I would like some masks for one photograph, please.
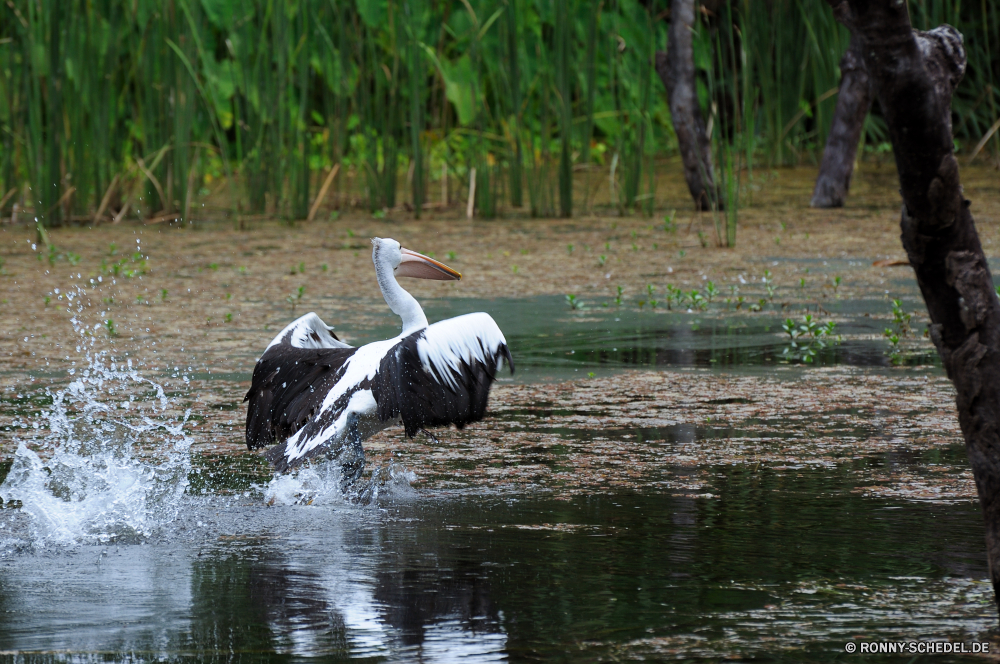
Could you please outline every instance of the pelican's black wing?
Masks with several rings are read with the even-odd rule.
[[[251,386],[243,401],[249,401],[246,425],[246,441],[248,448],[253,449],[284,441],[312,419],[319,411],[326,395],[335,383],[338,371],[357,350],[339,341],[327,326],[313,313],[309,313],[289,325],[273,340],[255,366]]]
[[[503,335],[491,317],[484,313],[473,313],[440,322],[407,336],[382,358],[371,387],[378,409],[379,419],[383,421],[401,418],[407,435],[413,437],[421,428],[454,424],[459,428],[482,419],[485,413],[490,387],[505,359],[513,372],[513,364]]]

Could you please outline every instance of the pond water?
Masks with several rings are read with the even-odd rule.
[[[621,304],[599,300],[581,310],[571,310],[563,297],[542,296],[529,298],[480,300],[472,299],[426,301],[425,308],[430,320],[439,320],[470,311],[488,311],[497,321],[512,348],[516,350],[517,380],[528,382],[578,378],[580,373],[618,371],[631,368],[682,367],[723,368],[754,371],[787,362],[792,339],[782,330],[782,323],[790,318],[799,326],[807,313],[822,322],[833,321],[839,341],[816,345],[812,364],[821,366],[842,365],[865,367],[892,366],[883,332],[890,324],[892,304],[887,296],[825,302],[818,308],[816,304],[791,305],[783,310],[770,304],[766,310],[753,315],[720,303],[707,304],[703,310],[678,307],[638,308],[634,301]],[[906,363],[934,366],[941,364],[931,343],[922,343],[907,354]],[[359,333],[358,344],[386,338],[398,333],[398,322],[388,317],[385,323]],[[897,286],[893,293],[906,293],[900,298],[904,310],[913,312],[923,306],[912,284],[907,290]]]
[[[739,427],[616,419],[582,422],[595,414],[505,396],[492,419],[456,439],[468,442],[497,433],[516,447],[519,462],[573,475],[589,449],[601,473],[631,478],[590,491],[584,483],[495,484],[487,479],[496,469],[460,451],[423,484],[412,472],[424,447],[379,460],[373,472],[345,498],[338,490],[338,470],[327,463],[275,479],[257,455],[238,451],[246,375],[190,375],[188,387],[159,388],[168,374],[134,367],[92,346],[89,364],[74,376],[36,373],[36,389],[3,394],[0,413],[14,423],[3,435],[32,441],[4,463],[0,523],[0,650],[22,661],[212,660],[295,661],[543,661],[682,660],[841,661],[847,641],[934,639],[982,642],[996,623],[978,503],[965,499],[911,500],[869,494],[865,474],[927,468],[957,473],[967,465],[960,443],[907,452],[905,440],[892,449],[798,462],[696,456],[687,449],[721,450],[750,437],[781,451],[801,437],[802,419],[757,416]],[[751,316],[714,307],[692,313],[599,303],[572,311],[562,298],[427,302],[430,320],[479,309],[491,312],[508,335],[520,386],[591,377],[598,389],[619,390],[636,369],[766,377],[777,382],[834,367],[855,367],[863,378],[891,383],[939,376],[929,344],[917,345],[906,357],[917,369],[893,369],[881,333],[890,304],[883,298],[824,303],[822,320],[835,319],[840,340],[817,350],[810,367],[788,357],[782,320],[802,317],[802,307]],[[208,445],[199,425],[205,416],[190,407],[199,390],[220,394],[215,403],[233,419],[227,447]],[[388,318],[354,334],[357,344],[395,334]],[[817,419],[845,412],[845,403],[802,408]],[[718,407],[752,405],[753,398],[722,395]],[[857,423],[831,430],[833,438],[856,435]],[[918,420],[911,439],[936,432]],[[882,420],[871,420],[864,436],[878,436]]]

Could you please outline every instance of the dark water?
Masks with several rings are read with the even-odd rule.
[[[835,471],[783,472],[713,467],[712,497],[633,494],[559,500],[557,496],[401,496],[384,502],[381,508],[337,505],[266,508],[254,501],[191,503],[169,532],[141,545],[84,546],[8,556],[0,564],[0,650],[45,653],[68,651],[91,657],[281,661],[361,659],[376,661],[608,661],[619,658],[684,659],[750,658],[766,661],[841,661],[847,641],[930,638],[973,641],[996,622],[987,586],[975,580],[987,577],[977,506],[900,504],[858,497],[845,474]]]
[[[593,372],[599,375],[631,368],[707,367],[725,369],[764,368],[784,363],[802,364],[787,353],[794,350],[788,336],[782,329],[782,322],[789,318],[799,324],[807,310],[795,307],[784,310],[772,305],[758,313],[739,312],[715,302],[703,311],[666,311],[662,305],[658,309],[638,308],[634,302],[605,306],[598,302],[583,311],[572,311],[562,297],[482,300],[464,299],[425,302],[425,309],[431,322],[478,310],[489,312],[504,332],[517,364],[517,381],[558,380]],[[893,364],[883,332],[890,324],[886,317],[892,312],[891,302],[884,298],[824,301],[822,313],[813,305],[809,311],[819,322],[835,321],[835,339],[824,339],[824,345],[815,344],[811,365],[889,366]],[[940,363],[930,342],[914,340],[903,361],[909,364],[936,365]],[[398,334],[398,321],[387,317],[386,324],[362,333],[360,344]],[[917,309],[917,301],[904,298],[903,305],[908,312]],[[923,329],[914,323],[914,335],[919,339]]]
[[[756,465],[670,467],[678,479],[690,474],[700,493],[663,493],[648,476],[635,492],[569,497],[547,490],[497,494],[471,486],[455,491],[414,490],[396,482],[373,505],[360,506],[329,495],[312,505],[268,504],[269,470],[258,455],[192,453],[185,496],[167,506],[179,513],[145,536],[82,537],[71,543],[43,541],[24,504],[0,509],[0,657],[18,661],[518,661],[868,661],[862,654],[847,655],[844,644],[888,640],[983,641],[996,624],[977,503],[934,504],[866,497],[858,467],[963,466],[965,453],[958,447],[924,453],[865,456],[827,468],[777,469]],[[475,310],[489,311],[505,331],[522,381],[552,380],[640,368],[711,367],[733,371],[763,371],[787,360],[781,320],[796,313],[663,312],[610,306],[571,312],[562,298],[429,302],[431,321]],[[814,363],[880,367],[890,364],[881,334],[890,303],[875,299],[825,304],[842,340],[818,351]],[[573,440],[696,441],[715,446],[746,432],[686,424],[648,429],[582,429],[568,421],[569,412],[530,413],[547,420],[545,430]],[[53,408],[53,398],[32,388],[2,395],[4,414],[47,426],[37,414]],[[393,336],[398,322],[365,330],[360,342]],[[775,423],[774,432],[753,432],[779,445],[789,423]],[[933,364],[929,344],[909,356],[914,363]],[[97,472],[70,464],[61,473]],[[510,409],[502,417],[517,419],[527,415]],[[934,661],[960,661],[959,656],[935,656]],[[157,436],[157,421],[144,434]],[[215,375],[223,381],[250,377]]]

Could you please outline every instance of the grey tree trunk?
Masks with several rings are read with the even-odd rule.
[[[855,159],[865,119],[871,106],[868,72],[864,62],[860,39],[853,35],[848,49],[844,54],[840,64],[842,76],[832,125],[824,151],[810,206],[815,208],[828,208],[843,207],[849,189]]]
[[[718,189],[715,183],[711,155],[711,148],[697,98],[693,52],[692,33],[695,17],[695,0],[671,0],[671,24],[667,52],[656,52],[655,61],[656,70],[666,89],[673,123],[684,168],[685,178],[697,209],[708,210],[721,205]]]
[[[906,3],[895,0],[829,0],[837,16],[862,42],[865,62],[889,129],[903,197],[902,240],[930,314],[930,333],[957,392],[957,410],[986,525],[986,545],[995,597],[1000,607],[1000,305],[970,210],[971,202],[963,197],[953,146],[951,119],[951,97],[965,70],[966,60],[961,33],[946,24],[926,33],[911,29]]]

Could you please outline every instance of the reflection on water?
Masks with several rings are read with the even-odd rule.
[[[729,381],[700,406],[740,406],[753,415],[736,426],[703,415],[687,423],[662,416],[643,424],[626,412],[635,395],[594,394],[594,403],[529,400],[499,408],[490,424],[490,446],[433,446],[429,452],[453,481],[464,463],[475,480],[412,491],[405,454],[385,463],[369,484],[373,506],[357,507],[332,490],[340,474],[323,464],[275,479],[259,456],[206,447],[192,451],[193,428],[209,422],[205,412],[183,412],[199,395],[166,393],[137,372],[93,355],[90,367],[62,391],[13,393],[2,399],[16,431],[33,437],[19,452],[0,495],[18,500],[0,511],[0,650],[32,660],[359,660],[404,662],[766,658],[779,661],[839,660],[848,639],[980,639],[995,623],[978,505],[970,503],[916,503],[866,497],[856,466],[924,467],[932,454],[941,468],[962,465],[960,448],[906,453],[905,442],[817,466],[752,464],[740,442],[766,442],[783,455],[795,444],[834,443],[884,434],[854,431],[863,425],[889,430],[888,417],[839,422],[837,409],[810,423],[821,401],[798,402],[788,395],[797,426],[768,412],[753,393],[734,391],[733,374],[697,373]],[[479,308],[494,314],[513,347],[521,381],[635,366],[766,366],[779,360],[783,344],[777,318],[607,310],[570,313],[557,298],[431,303],[432,320]],[[874,302],[844,304],[835,314],[846,340],[817,357],[818,363],[881,364],[887,362],[876,324],[863,316]],[[627,479],[631,488],[591,492],[578,476],[574,492],[553,483],[496,494],[489,490],[493,463]],[[231,439],[239,405],[229,395],[213,406],[227,413],[216,428]],[[933,407],[910,428],[894,428],[901,441],[939,423]],[[725,449],[739,464],[677,450]],[[206,374],[195,381],[234,381],[234,375]],[[390,328],[369,330],[372,339],[396,334]],[[627,373],[604,382],[639,380]],[[656,481],[667,470],[676,482]]]
[[[421,499],[387,502],[381,509],[341,506],[265,508],[258,503],[228,504],[222,498],[186,505],[185,516],[147,545],[92,546],[8,555],[0,564],[5,611],[0,616],[0,650],[134,653],[155,659],[196,653],[201,658],[292,656],[400,661],[510,660],[605,661],[612,657],[667,656],[705,657],[809,654],[811,660],[838,659],[847,639],[975,638],[995,622],[982,545],[978,506],[894,504],[853,495],[845,475],[836,471],[781,472],[715,468],[711,499],[661,495],[617,495],[562,500],[537,496]],[[7,528],[13,511],[3,510],[0,519]]]
[[[515,356],[520,381],[579,376],[580,372],[617,370],[639,367],[701,367],[727,368],[775,365],[787,360],[783,353],[791,344],[780,326],[787,317],[799,322],[803,312],[797,309],[749,314],[714,305],[709,311],[699,312],[637,310],[636,306],[602,307],[572,312],[560,297],[537,297],[516,299],[430,301],[425,308],[431,321],[473,310],[486,310],[498,321]],[[814,365],[889,366],[888,342],[881,336],[888,323],[883,319],[890,307],[883,299],[859,299],[824,303],[827,311],[819,319],[835,321],[841,341],[817,350]],[[908,363],[937,364],[939,360],[929,342],[908,355]],[[394,334],[390,325],[373,331],[363,338],[365,342]]]

